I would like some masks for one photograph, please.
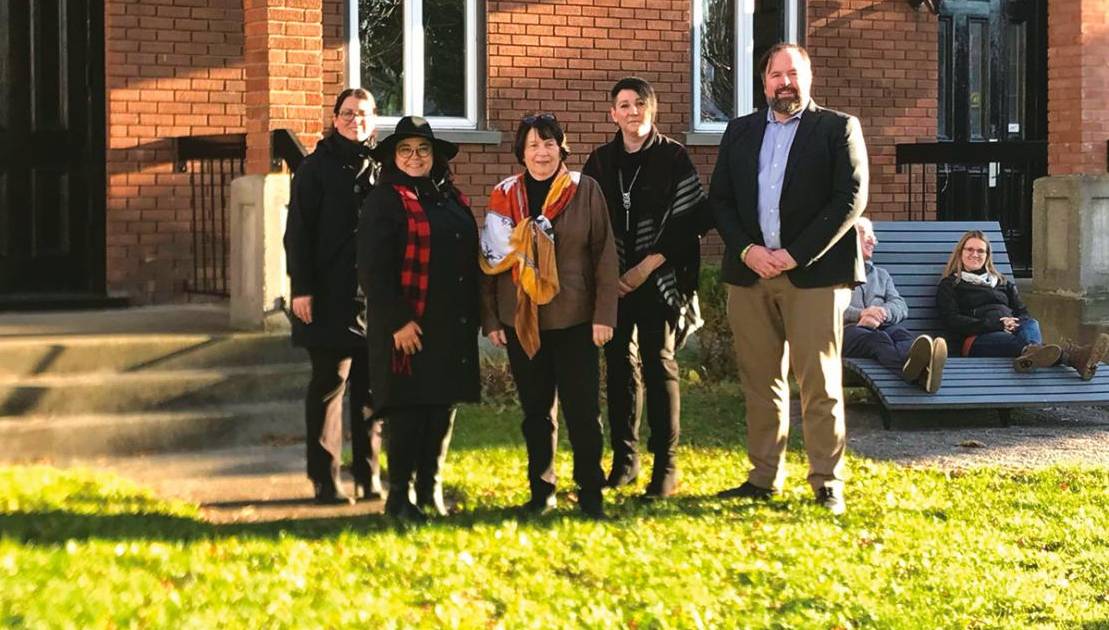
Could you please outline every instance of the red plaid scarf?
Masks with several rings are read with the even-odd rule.
[[[429,281],[429,265],[431,250],[430,225],[416,193],[412,188],[400,185],[393,185],[394,189],[398,192],[407,215],[407,237],[400,277],[402,293],[412,309],[417,320],[422,317],[426,307]],[[402,351],[394,347],[392,362],[392,371],[397,374],[411,374],[411,357]]]

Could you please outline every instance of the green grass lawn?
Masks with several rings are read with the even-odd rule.
[[[746,469],[735,391],[724,386],[686,386],[682,495],[675,500],[642,505],[635,489],[609,496],[610,523],[581,520],[566,494],[556,515],[537,521],[518,521],[509,508],[526,500],[525,462],[516,409],[492,405],[462,409],[446,474],[447,491],[461,503],[462,513],[417,529],[397,529],[381,516],[268,524],[210,525],[198,519],[196,506],[160,500],[116,477],[40,467],[0,468],[0,627],[146,628],[529,627],[727,628],[734,627],[852,628],[1015,627],[1109,628],[1109,470],[1068,468],[1029,472],[990,469],[960,474],[908,469],[854,457],[849,461],[848,514],[837,518],[812,505],[799,450],[791,453],[789,488],[782,498],[766,503],[716,500],[713,493],[743,480]],[[569,458],[563,449],[559,471],[569,490]]]

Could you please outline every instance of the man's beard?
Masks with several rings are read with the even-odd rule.
[[[776,93],[770,104],[773,111],[787,115],[792,115],[801,110],[802,106],[800,95],[796,90],[783,90]]]

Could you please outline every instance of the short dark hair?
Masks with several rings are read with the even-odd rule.
[[[521,121],[516,132],[513,148],[519,164],[524,165],[524,151],[527,137],[530,130],[535,129],[541,139],[554,139],[559,146],[561,159],[565,161],[571,152],[563,130],[553,114],[526,115]]]
[[[760,59],[759,65],[760,71],[760,77],[765,78],[772,58],[779,52],[786,50],[796,50],[805,62],[811,64],[810,56],[807,50],[799,44],[787,42],[778,42],[766,51]]]
[[[620,79],[610,90],[610,97],[614,103],[617,96],[622,90],[632,90],[653,110],[657,110],[657,96],[655,91],[649,82],[637,76],[631,76]]]
[[[371,93],[363,88],[347,88],[340,92],[335,102],[333,109],[333,114],[339,115],[342,103],[348,98],[353,96],[360,100],[369,100],[373,105],[372,109],[376,109],[376,105],[375,100]]]

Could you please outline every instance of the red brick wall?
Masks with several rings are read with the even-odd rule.
[[[242,132],[247,127],[244,61],[244,0],[108,0],[109,167],[108,280],[111,290],[128,292],[138,303],[184,300],[183,285],[192,272],[188,177],[173,172],[171,136]],[[491,127],[505,133],[499,146],[466,145],[454,163],[458,182],[474,201],[480,215],[493,184],[519,169],[511,152],[512,131],[522,113],[553,110],[565,124],[573,151],[569,166],[579,168],[592,147],[607,140],[615,130],[608,116],[608,90],[616,79],[633,73],[652,81],[660,95],[659,128],[679,140],[690,127],[690,0],[554,0],[550,2],[486,1],[487,69],[485,114]],[[814,58],[815,96],[818,102],[860,116],[871,155],[871,215],[890,218],[904,214],[906,177],[894,174],[893,144],[934,139],[936,104],[936,21],[926,12],[913,12],[905,3],[870,0],[811,0],[808,9],[808,44]],[[320,109],[321,128],[313,122],[297,132],[310,150],[318,136],[314,131],[328,126],[334,97],[345,85],[345,1],[322,0],[322,94],[308,96],[303,104]],[[706,183],[716,157],[716,147],[690,147],[690,152]],[[706,245],[707,254],[720,252],[715,236]]]
[[[813,58],[814,74],[813,99],[825,106],[850,113],[859,117],[870,158],[870,192],[867,214],[876,219],[907,219],[908,175],[895,173],[895,144],[935,141],[938,85],[938,31],[936,17],[925,10],[915,11],[904,2],[881,2],[873,0],[811,0],[808,5],[808,48]]]
[[[465,147],[466,156],[457,162],[458,181],[472,191],[475,205],[483,208],[488,190],[500,179],[520,169],[510,148],[518,119],[528,112],[552,111],[565,127],[573,153],[568,161],[571,168],[580,168],[592,147],[607,141],[616,130],[608,115],[608,91],[617,79],[634,73],[654,83],[660,97],[659,128],[665,133],[679,138],[689,127],[689,91],[690,46],[688,33],[690,6],[689,0],[630,0],[620,1],[562,0],[546,3],[487,1],[487,109],[490,125],[505,133],[500,147]],[[694,149],[703,172],[707,175],[710,149]],[[634,18],[635,28],[624,27]]]
[[[107,281],[110,292],[127,292],[136,304],[184,300],[184,282],[192,274],[191,202],[188,175],[175,173],[172,137],[243,132],[244,126],[242,0],[107,0],[106,5],[106,71],[108,112]]]
[[[321,132],[320,113],[323,99],[322,0],[243,0],[244,7],[246,102],[247,114],[246,119],[247,145],[246,170],[248,174],[262,174],[271,172],[271,131],[279,129],[287,129],[298,135],[309,148],[313,147]]]
[[[1103,174],[1107,173],[1106,142],[1109,138],[1109,58],[1109,6],[1102,0],[1053,0],[1048,7],[1048,75],[1048,144],[1049,175],[1082,174]]]

